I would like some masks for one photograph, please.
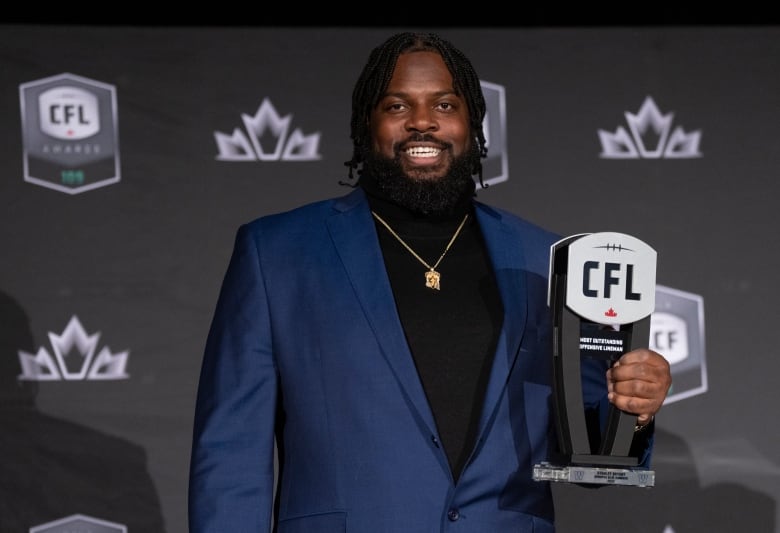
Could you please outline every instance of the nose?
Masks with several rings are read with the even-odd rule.
[[[405,126],[408,131],[418,131],[423,132],[430,131],[434,131],[438,129],[438,123],[434,112],[435,111],[425,106],[415,106],[409,113]]]

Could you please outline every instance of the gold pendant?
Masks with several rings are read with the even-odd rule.
[[[440,290],[440,273],[432,269],[431,269],[425,273],[426,283],[426,287],[437,290]]]

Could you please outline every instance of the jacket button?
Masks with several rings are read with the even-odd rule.
[[[454,522],[458,520],[460,516],[459,511],[456,509],[450,509],[447,514],[449,520]]]

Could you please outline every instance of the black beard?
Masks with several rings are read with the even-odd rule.
[[[387,158],[373,151],[367,151],[361,174],[360,183],[367,191],[408,209],[415,213],[426,215],[445,215],[461,212],[473,197],[476,186],[471,171],[473,166],[470,152],[453,159],[447,175],[437,179],[414,179],[404,174],[398,158]]]

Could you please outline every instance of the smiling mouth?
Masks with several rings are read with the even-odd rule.
[[[442,150],[438,148],[432,147],[410,147],[403,152],[410,157],[425,158],[430,158],[438,156]]]

